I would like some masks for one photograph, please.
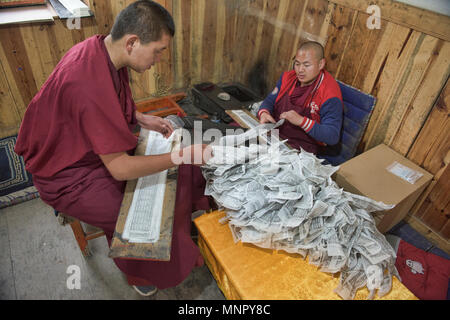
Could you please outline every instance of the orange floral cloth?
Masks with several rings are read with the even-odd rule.
[[[206,263],[226,298],[232,300],[240,299],[249,300],[337,300],[341,299],[334,291],[339,282],[339,274],[334,275],[322,272],[315,266],[310,264],[298,254],[292,254],[281,251],[260,248],[250,244],[234,243],[228,224],[220,224],[218,220],[226,215],[222,212],[216,211],[196,218],[194,222],[199,232],[198,244]],[[376,294],[375,299],[390,300],[417,300],[416,296],[407,289],[397,278],[393,277],[392,290],[380,299]],[[355,300],[361,300],[367,299],[369,292],[365,286],[356,293]]]

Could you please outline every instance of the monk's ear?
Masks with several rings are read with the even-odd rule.
[[[131,54],[132,51],[134,47],[138,44],[139,38],[135,35],[127,35],[126,41],[125,42],[127,54]]]
[[[319,67],[321,71],[325,66],[326,62],[325,58],[322,58],[319,63]]]

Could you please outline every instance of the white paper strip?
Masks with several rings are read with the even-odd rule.
[[[161,221],[166,184],[167,174],[167,169],[165,171],[139,178],[135,190],[124,228],[123,238],[132,243],[153,243],[159,240]],[[148,140],[145,155],[156,155],[170,152],[175,133],[168,139],[164,138],[160,133],[153,131],[148,131]],[[144,133],[141,130],[141,135]]]

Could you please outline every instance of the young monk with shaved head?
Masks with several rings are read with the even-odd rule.
[[[343,107],[341,91],[336,81],[325,69],[324,49],[319,42],[308,41],[301,45],[295,56],[293,70],[283,73],[274,89],[263,102],[258,112],[260,123],[275,122],[281,119],[287,120],[279,129],[281,138],[288,139],[288,143],[293,147],[317,154],[325,153],[327,145],[334,145],[339,142],[343,118]]]

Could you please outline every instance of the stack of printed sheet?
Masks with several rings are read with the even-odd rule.
[[[339,168],[324,164],[312,154],[283,147],[283,141],[268,138],[267,132],[280,124],[262,125],[254,128],[241,135],[224,137],[213,148],[213,156],[203,168],[203,174],[207,182],[205,194],[212,196],[219,205],[226,213],[223,223],[228,222],[235,241],[251,243],[260,247],[286,251],[290,253],[297,253],[304,257],[308,256],[309,263],[320,267],[321,271],[334,274],[340,272],[340,283],[334,291],[344,299],[353,299],[357,290],[366,285],[370,292],[371,299],[377,291],[380,298],[391,290],[393,274],[399,278],[395,265],[396,254],[384,236],[377,229],[371,212],[387,210],[394,207],[365,197],[345,192],[330,178]],[[273,141],[265,145],[247,142],[259,136],[265,137],[261,141]]]

